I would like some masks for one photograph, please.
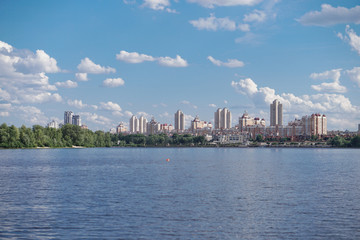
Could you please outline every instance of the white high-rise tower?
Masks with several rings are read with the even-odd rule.
[[[282,109],[282,105],[279,100],[275,99],[271,105],[270,103],[270,126],[282,126],[283,122],[282,117],[283,113]]]
[[[185,117],[182,111],[180,110],[178,110],[175,114],[175,119],[174,121],[175,129],[177,132],[181,132],[185,130]]]

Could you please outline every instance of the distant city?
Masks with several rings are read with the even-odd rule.
[[[299,140],[308,138],[315,136],[318,138],[322,138],[328,135],[327,126],[327,119],[325,114],[313,113],[291,121],[286,125],[283,124],[283,106],[279,100],[275,99],[270,105],[270,124],[267,126],[264,118],[250,116],[246,111],[242,116],[238,118],[238,121],[233,127],[232,122],[232,113],[228,108],[218,109],[214,114],[214,123],[202,120],[197,115],[191,122],[190,127],[186,128],[185,123],[185,114],[179,109],[174,115],[174,124],[162,123],[157,122],[154,117],[149,121],[143,116],[138,117],[134,115],[130,118],[128,127],[122,122],[115,128],[110,129],[110,133],[117,134],[142,134],[146,135],[159,134],[165,134],[169,135],[176,134],[190,134],[196,136],[205,136],[208,141],[213,140],[221,142],[241,142],[251,138],[254,139],[259,135],[268,138],[286,138],[294,140]],[[79,126],[87,130],[87,125],[82,125],[80,115],[76,115],[71,111],[64,111],[64,122],[59,124],[55,121],[48,123],[48,127],[55,128],[62,127],[63,124],[71,124]]]

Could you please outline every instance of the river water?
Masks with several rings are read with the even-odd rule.
[[[56,149],[0,150],[0,239],[207,239],[360,239],[360,149],[309,149],[229,148],[95,148],[91,149]]]

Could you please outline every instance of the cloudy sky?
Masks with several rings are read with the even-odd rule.
[[[54,119],[62,123],[64,111],[69,110],[81,115],[82,122],[94,130],[108,130],[122,121],[127,124],[131,115],[153,117],[159,122],[173,124],[174,113],[180,108],[186,115],[188,122],[197,115],[203,120],[212,121],[217,108],[229,108],[233,115],[233,125],[245,110],[253,117],[265,118],[269,124],[269,105],[276,97],[283,103],[285,123],[295,118],[314,113],[325,113],[328,118],[328,129],[356,130],[360,120],[360,5],[358,0],[337,1],[303,0],[294,1],[276,0],[159,0],[27,1],[1,0],[0,8],[0,123],[31,126],[35,124],[43,125]]]

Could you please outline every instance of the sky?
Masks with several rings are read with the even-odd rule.
[[[187,128],[197,114],[201,120],[213,122],[215,110],[226,107],[232,112],[232,125],[237,124],[240,117],[246,110],[250,116],[264,118],[269,126],[269,104],[277,98],[283,105],[284,124],[302,116],[317,113],[326,114],[328,121],[328,130],[356,130],[360,121],[360,2],[356,0],[339,1],[301,0],[296,1],[274,0],[104,0],[53,1],[0,0],[0,123],[18,126],[45,125],[52,120],[63,122],[64,111],[71,111],[81,116],[82,122],[92,130],[108,131],[123,121],[127,126],[131,116],[144,116],[149,120],[153,117],[160,123],[174,124],[174,114],[179,109],[185,113]]]

